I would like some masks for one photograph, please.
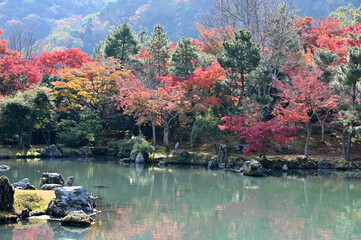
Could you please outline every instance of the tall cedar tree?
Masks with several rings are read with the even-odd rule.
[[[235,33],[234,37],[229,41],[223,43],[223,51],[222,56],[217,60],[223,68],[227,70],[227,74],[232,84],[231,88],[235,90],[239,86],[241,87],[241,91],[238,97],[240,102],[244,98],[247,81],[246,75],[253,71],[259,64],[260,60],[260,51],[258,46],[251,40],[252,36],[251,32],[243,29]]]
[[[128,23],[124,22],[121,26],[119,26],[111,33],[107,37],[104,46],[104,57],[114,57],[121,60],[123,62],[127,62],[130,55],[134,55],[138,53],[140,49],[140,45],[136,34]]]
[[[160,78],[165,73],[167,60],[169,57],[169,39],[166,34],[168,33],[164,30],[164,27],[160,25],[155,25],[153,33],[152,31],[152,35],[149,39],[148,46],[148,51],[152,54],[154,63],[156,65],[157,77]]]
[[[348,102],[346,102],[347,109],[345,119],[348,124],[348,129],[347,144],[345,154],[345,159],[350,159],[351,155],[351,146],[352,138],[355,128],[356,119],[358,119],[359,110],[359,99],[361,91],[360,87],[361,79],[361,47],[350,47],[349,52],[347,58],[347,62],[341,65],[340,66],[340,72],[336,80],[339,84],[339,86],[344,93],[350,98]]]
[[[174,76],[183,78],[186,76],[193,74],[194,70],[195,70],[194,63],[198,58],[197,49],[196,47],[192,45],[192,43],[191,39],[182,37],[179,41],[178,40],[177,46],[171,57],[171,62],[172,66],[170,69],[171,74]]]

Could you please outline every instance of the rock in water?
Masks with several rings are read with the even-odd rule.
[[[42,178],[40,180],[40,187],[45,184],[55,184],[64,185],[65,183],[65,181],[61,174],[57,173],[47,173],[47,172],[42,174]]]
[[[74,186],[74,176],[69,176],[71,177],[68,177],[65,185],[71,187],[69,186]]]
[[[73,211],[68,214],[68,215],[61,219],[61,224],[63,225],[79,227],[86,227],[90,226],[93,221],[94,221],[90,216],[86,214],[82,211]]]
[[[145,161],[142,153],[138,153],[136,157],[135,162],[137,164],[143,164],[144,162]]]
[[[12,168],[6,165],[0,165],[0,171],[7,171],[11,169]]]
[[[262,166],[258,161],[252,160],[250,161],[246,161],[242,167],[241,168],[241,172],[243,172],[243,175],[250,176],[257,176],[261,177],[265,176],[264,171]]]
[[[216,166],[215,162],[211,160],[208,162],[208,168],[210,169],[214,169]]]
[[[94,204],[89,201],[89,196],[84,187],[80,186],[71,187],[55,188],[55,199],[51,200],[48,206],[47,214],[52,215],[58,217],[63,217],[67,215],[73,211],[82,211],[87,214],[92,214],[96,213],[92,206]]]
[[[163,167],[169,166],[167,165],[169,164],[165,161],[160,161],[158,164],[158,166],[162,168]]]
[[[58,184],[43,184],[40,189],[43,190],[53,190],[59,187],[63,187],[62,185]]]
[[[0,210],[13,212],[11,211],[15,210],[13,209],[14,199],[14,192],[15,192],[13,187],[10,183],[8,178],[5,176],[1,176],[0,179]]]
[[[59,151],[55,145],[52,145],[48,147],[43,150],[42,155],[46,157],[55,158],[63,157],[62,156],[62,154],[60,150]]]
[[[223,163],[227,161],[228,157],[227,145],[225,144],[221,144],[219,145],[218,154],[218,163]]]
[[[31,185],[31,183],[29,179],[28,178],[24,178],[24,179],[18,182],[12,184],[12,187],[13,185],[14,189],[25,190],[34,190],[36,189],[35,186]]]
[[[93,156],[92,150],[91,148],[87,146],[84,146],[79,150],[78,155],[81,157],[86,157]]]

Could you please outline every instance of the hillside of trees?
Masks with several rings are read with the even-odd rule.
[[[152,150],[152,146],[141,138],[127,139],[131,135],[145,136],[155,146],[162,144],[168,152],[174,142],[182,142],[192,148],[204,141],[209,142],[217,153],[222,136],[238,135],[245,156],[257,153],[266,160],[269,150],[282,151],[296,145],[302,145],[302,154],[307,157],[319,148],[312,141],[317,138],[324,148],[334,152],[346,159],[354,157],[360,142],[361,122],[361,9],[349,4],[320,19],[301,17],[285,2],[270,6],[271,0],[255,5],[238,5],[242,12],[233,12],[233,1],[219,9],[216,4],[205,21],[218,27],[197,24],[198,38],[180,37],[176,44],[171,41],[164,26],[157,24],[149,32],[144,30],[137,32],[128,22],[123,22],[93,47],[94,51],[91,56],[77,48],[49,52],[44,51],[37,56],[30,55],[32,48],[26,46],[18,51],[9,48],[17,39],[0,40],[0,140],[5,144],[15,144],[26,146],[55,143],[71,147],[90,145],[124,149],[130,155],[129,143],[142,149]],[[116,143],[104,138],[106,134],[118,134]]]
[[[52,1],[36,0],[17,0],[15,1],[3,1],[0,5],[0,26],[5,30],[4,38],[8,39],[21,32],[26,32],[22,35],[31,35],[32,41],[41,40],[45,50],[50,51],[78,47],[89,54],[93,52],[93,47],[100,39],[104,39],[110,31],[124,22],[129,22],[137,33],[145,28],[150,31],[155,24],[160,24],[168,30],[168,35],[171,41],[176,42],[181,36],[197,38],[198,34],[195,22],[204,22],[204,16],[219,1],[197,0],[161,0],[157,1],[143,0],[111,0],[101,0],[97,1],[85,0]],[[341,6],[350,3],[356,5],[360,3],[356,0],[345,1],[341,0],[325,1],[321,0],[311,1],[289,0],[289,6],[300,9],[299,16],[310,16],[314,18],[319,18],[327,15]],[[258,0],[253,2],[259,4],[270,3],[275,4],[278,0]],[[246,3],[249,1],[227,0],[228,4]],[[9,46],[13,49],[17,47]]]

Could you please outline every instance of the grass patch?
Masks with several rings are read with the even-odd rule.
[[[49,203],[55,196],[54,191],[32,190],[17,190],[15,191],[14,202],[14,206],[16,210],[21,211],[22,211],[22,209],[26,208],[33,211],[45,211],[47,208]]]
[[[9,217],[13,215],[9,212],[4,211],[0,211],[0,216],[7,217]]]

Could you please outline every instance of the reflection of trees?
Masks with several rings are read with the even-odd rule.
[[[42,231],[48,238],[70,236],[75,238],[94,239],[200,239],[347,239],[361,239],[361,231],[359,227],[361,222],[361,191],[359,180],[346,178],[335,175],[321,177],[313,176],[297,176],[257,178],[246,177],[228,172],[173,167],[163,169],[152,167],[121,166],[116,162],[84,162],[62,161],[54,167],[47,161],[27,163],[20,161],[10,165],[19,172],[18,178],[30,175],[34,172],[34,178],[38,179],[37,169],[59,172],[66,176],[74,175],[76,183],[83,185],[90,193],[101,197],[98,206],[102,212],[96,216],[96,224],[82,233],[71,233],[57,225],[51,225],[49,230],[45,232],[37,226],[30,226],[31,232]],[[26,236],[26,232],[16,230],[17,237]]]

